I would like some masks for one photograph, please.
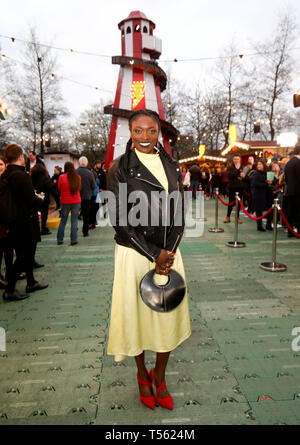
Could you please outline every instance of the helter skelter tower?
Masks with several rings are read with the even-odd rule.
[[[155,24],[139,11],[132,11],[129,16],[118,24],[121,34],[122,56],[112,56],[112,63],[120,65],[119,75],[115,97],[114,104],[104,107],[105,114],[112,114],[112,119],[105,163],[105,167],[108,167],[112,160],[122,155],[125,151],[127,142],[130,137],[128,122],[129,115],[133,110],[148,109],[155,111],[159,114],[161,125],[161,131],[160,140],[168,153],[172,154],[171,147],[177,140],[178,132],[170,123],[166,122],[164,110],[161,98],[161,92],[166,88],[167,78],[166,74],[158,65],[157,60],[161,54],[161,40],[153,35]]]

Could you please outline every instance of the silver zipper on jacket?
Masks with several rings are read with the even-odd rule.
[[[136,177],[134,178],[145,182],[149,184],[159,188],[164,189],[163,187],[157,184],[155,184],[149,181],[142,178]]]
[[[162,186],[160,186],[142,178],[136,177],[135,178],[137,179],[145,182],[151,185],[162,189],[165,190]],[[165,222],[165,226],[164,243],[164,249],[166,246],[166,235],[167,227]],[[167,216],[167,200],[166,203],[166,213],[165,213]]]
[[[177,243],[177,242],[181,235],[178,235],[174,244],[172,248],[171,252],[174,252],[175,247]]]
[[[155,262],[155,258],[148,253],[133,237],[129,238],[143,251],[146,255],[151,257],[154,262]]]
[[[166,246],[166,235],[167,229],[166,220],[165,222],[165,226],[164,241],[164,249]],[[167,213],[168,207],[167,209],[168,205],[167,200],[166,198],[166,205],[165,214],[165,218],[167,218]]]

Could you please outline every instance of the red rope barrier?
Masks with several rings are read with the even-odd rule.
[[[201,191],[207,196],[211,196],[214,194],[212,193],[208,193],[203,190],[199,190]]]
[[[212,193],[208,193],[201,189],[199,191],[204,193],[204,194],[208,196],[212,196],[214,194]],[[188,190],[191,191],[193,191],[190,186],[188,186]]]
[[[217,194],[217,196],[223,205],[227,206],[228,207],[229,207],[235,204],[235,199],[233,202],[228,204],[223,201],[219,194]]]
[[[260,217],[254,217],[249,213],[248,212],[245,208],[241,200],[239,200],[242,208],[245,214],[251,219],[256,221],[260,220],[264,218],[272,211],[272,207],[263,215]]]
[[[279,213],[281,214],[283,221],[287,227],[290,232],[294,234],[293,235],[300,239],[300,234],[294,231],[293,229],[286,218],[282,210],[279,207]]]

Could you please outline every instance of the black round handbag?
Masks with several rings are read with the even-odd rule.
[[[175,309],[182,301],[185,295],[186,289],[185,281],[179,273],[172,269],[169,274],[168,282],[164,285],[159,285],[154,282],[155,269],[148,271],[140,282],[140,292],[142,299],[147,306],[153,310],[159,312],[169,312]]]

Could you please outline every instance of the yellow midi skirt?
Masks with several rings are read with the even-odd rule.
[[[190,320],[187,292],[181,304],[171,312],[162,313],[151,310],[143,301],[139,292],[140,281],[146,273],[156,267],[153,263],[133,249],[116,244],[115,251],[115,268],[108,344],[107,355],[115,355],[115,361],[121,361],[127,356],[138,356],[145,350],[150,350],[156,352],[170,352],[191,335]],[[173,268],[185,278],[184,265],[178,248],[174,259]],[[156,275],[155,281],[159,284],[166,282],[167,276]]]

